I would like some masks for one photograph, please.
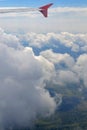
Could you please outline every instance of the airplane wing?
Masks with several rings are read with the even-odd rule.
[[[48,4],[44,6],[38,8],[34,8],[22,7],[8,8],[0,8],[0,13],[15,13],[26,12],[33,11],[37,11],[41,12],[44,16],[45,17],[49,16],[48,15],[48,8],[53,5],[53,3],[49,3],[51,4]]]

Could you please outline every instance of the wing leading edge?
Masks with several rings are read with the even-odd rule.
[[[49,3],[51,4],[48,4],[44,6],[37,8],[38,9],[34,8],[22,7],[8,8],[0,8],[0,13],[18,13],[23,12],[36,11],[40,11],[43,15],[45,17],[49,16],[48,15],[48,8],[53,5],[53,3]]]

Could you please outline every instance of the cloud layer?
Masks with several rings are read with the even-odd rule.
[[[87,24],[87,8],[85,7],[57,7],[53,8],[53,7],[49,9],[48,18],[46,19],[43,17],[41,13],[37,11],[27,12],[22,13],[0,14],[0,27],[1,27],[8,31],[8,30],[13,32],[13,29],[16,32],[22,31],[23,32],[33,32],[37,33],[52,32],[61,32],[61,31],[65,32],[65,31],[74,33],[81,32],[87,32],[86,28]],[[13,24],[10,24],[11,23]],[[42,26],[43,25],[45,26]]]
[[[0,84],[0,129],[3,129],[9,127],[13,127],[17,126],[22,127],[30,126],[38,116],[47,116],[51,114],[55,111],[57,105],[55,101],[55,97],[51,97],[48,90],[46,88],[46,81],[53,84],[56,84],[58,87],[65,86],[72,84],[76,84],[80,87],[87,87],[87,79],[86,81],[87,75],[87,34],[73,34],[66,32],[56,33],[38,34],[34,33],[20,34],[15,35],[6,33],[3,29],[0,29]],[[59,96],[60,100],[59,101],[60,104],[61,99]]]

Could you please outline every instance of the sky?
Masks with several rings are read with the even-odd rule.
[[[70,86],[75,85],[77,91],[82,90],[87,87],[87,1],[85,0],[81,1],[77,0],[68,0],[64,1],[64,0],[59,1],[53,0],[46,0],[30,1],[22,1],[18,0],[13,1],[7,0],[1,0],[0,3],[1,7],[9,6],[10,7],[17,6],[22,7],[20,6],[38,7],[46,4],[51,2],[55,4],[49,9],[48,18],[44,18],[41,13],[37,11],[35,12],[22,13],[0,14],[0,129],[5,130],[5,128],[12,129],[15,125],[19,127],[29,127],[35,123],[33,122],[37,119],[38,115],[42,117],[47,117],[53,114],[59,105],[56,101],[56,99],[59,99],[59,103],[62,102],[62,97],[61,93],[55,93],[54,97],[51,96],[47,88],[47,83],[58,87],[64,86],[65,88],[68,84]],[[78,90],[77,85],[79,88]]]
[[[82,1],[82,0],[81,1],[77,0],[65,0],[67,1],[63,0],[57,0],[59,1],[55,0],[47,0],[49,1],[45,0],[40,0],[42,1],[38,0],[28,1],[30,0],[26,1],[28,0],[25,1],[25,0],[20,1],[22,0],[14,0],[16,1],[8,0],[1,0],[0,2],[0,6],[29,6],[34,7],[32,6],[37,6],[37,7],[43,4],[52,3],[54,3],[55,6],[78,6],[82,7],[83,6],[87,6],[87,1],[85,0]]]
[[[1,0],[0,2],[1,7],[24,7],[29,7],[36,8],[49,3],[53,3],[53,5],[49,10],[48,16],[50,16],[46,19],[39,13],[41,12],[35,11],[37,12],[30,11],[26,13],[18,13],[4,14],[0,14],[0,27],[4,29],[8,32],[14,32],[12,33],[18,32],[22,32],[20,33],[27,32],[34,32],[38,33],[43,32],[41,33],[50,32],[56,32],[67,31],[75,33],[81,32],[85,33],[86,32],[87,20],[87,2],[86,0],[80,1],[76,0],[68,0],[64,1],[64,0],[59,1],[55,0],[50,0],[46,1],[44,0],[36,2],[37,1],[21,1],[19,0],[15,1],[5,0]],[[39,26],[39,30],[38,28]],[[11,23],[13,24],[10,24]]]

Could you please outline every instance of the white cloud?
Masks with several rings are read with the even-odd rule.
[[[50,115],[51,114],[55,111],[56,105],[54,98],[51,97],[49,93],[45,88],[45,84],[44,80],[49,80],[50,77],[54,68],[53,67],[52,63],[51,63],[42,57],[36,56],[34,54],[31,47],[20,47],[19,49],[19,41],[16,36],[7,34],[2,30],[0,32],[1,34],[2,42],[0,42],[0,127],[13,127],[14,124],[23,127],[21,126],[25,127],[31,125],[38,114],[44,116]],[[16,47],[15,49],[14,43],[15,41]],[[8,44],[11,42],[11,45]]]
[[[37,116],[38,114],[43,116],[47,116],[51,114],[55,111],[56,107],[55,98],[51,97],[49,93],[45,88],[46,84],[46,81],[56,84],[60,87],[62,85],[66,86],[71,84],[78,84],[78,86],[80,86],[80,82],[81,80],[86,88],[87,86],[87,79],[86,81],[87,75],[87,51],[86,49],[84,50],[85,47],[87,47],[87,35],[86,33],[82,34],[73,34],[68,32],[56,33],[39,34],[33,33],[21,34],[16,36],[16,35],[6,33],[3,29],[0,29],[0,40],[1,38],[0,45],[0,124],[2,127],[13,126],[13,124],[19,125],[22,126],[27,126],[31,124]],[[32,48],[34,47],[39,48],[46,47],[47,44],[51,47],[48,51],[47,47],[46,50],[40,52],[38,56],[35,55]],[[53,52],[53,48],[60,48],[60,46],[65,47],[67,48],[65,49],[71,49],[69,53]],[[71,56],[72,49],[76,55],[79,51],[78,57]],[[24,47],[22,44],[23,41],[28,43],[29,45],[28,47]],[[60,99],[59,102],[61,101]]]
[[[54,47],[54,46],[59,48],[61,45],[66,47],[67,49],[70,48],[71,48],[71,52],[72,51],[75,53],[79,52],[79,53],[83,51],[83,53],[85,53],[87,52],[86,48],[87,44],[87,35],[86,33],[82,34],[72,34],[67,32],[64,32],[60,33],[55,33],[41,34],[29,33],[22,38],[26,39],[24,40],[30,43],[29,44],[30,46],[43,47],[49,44],[51,48],[50,50],[43,51],[39,54],[43,57],[48,61],[52,64],[51,65],[52,69],[49,69],[54,71],[55,72],[49,71],[48,75],[51,73],[53,73],[53,77],[51,77],[51,81],[52,79],[55,83],[63,85],[69,83],[74,83],[79,84],[81,79],[82,79],[86,87],[87,84],[86,81],[86,63],[84,63],[83,64],[81,67],[81,70],[78,71],[77,72],[78,68],[76,60],[79,61],[79,56],[82,57],[82,56],[80,53],[77,58],[78,59],[74,59],[73,54],[72,57],[67,53],[63,54],[59,53],[55,53],[52,51],[52,47]],[[56,68],[53,68],[57,66],[57,70],[54,69]],[[79,76],[80,71],[81,71],[81,76]],[[38,41],[38,44],[35,42]],[[86,59],[83,61],[86,62]],[[84,68],[83,66],[85,64]],[[74,69],[77,68],[76,70]],[[50,68],[49,66],[48,68]],[[47,76],[49,77],[51,76]]]
[[[5,44],[10,47],[16,48],[20,47],[20,43],[18,38],[14,35],[5,33],[3,29],[0,28],[0,43]]]
[[[22,39],[27,41],[28,42],[30,46],[34,46],[39,47],[44,46],[44,44],[46,44],[48,40],[46,36],[43,34],[38,34],[38,35],[35,33],[28,33],[22,37]],[[21,38],[21,37],[20,36],[20,38]]]
[[[40,54],[43,57],[52,64],[53,67],[54,65],[54,69],[51,69],[55,72],[50,71],[53,73],[53,77],[51,77],[51,81],[58,84],[65,85],[68,83],[73,83],[80,84],[80,80],[82,79],[86,87],[87,83],[86,82],[86,66],[85,68],[86,63],[86,59],[85,58],[84,62],[79,71],[78,72],[79,65],[77,65],[78,61],[79,61],[80,57],[83,57],[81,53],[86,53],[87,51],[87,33],[82,33],[74,34],[67,32],[62,32],[60,33],[53,33],[43,34],[29,33],[20,38],[22,41],[22,38],[26,40],[25,41],[29,42],[29,46],[34,46],[39,48],[46,47],[46,45],[48,45],[50,46],[50,50],[41,51]],[[59,49],[62,44],[62,47],[66,47],[65,53],[63,54],[56,52],[58,53],[55,53],[51,50],[55,47],[54,51],[57,47]],[[74,55],[70,56],[72,51],[73,53],[74,51],[73,55],[74,54],[78,53],[78,55],[76,59],[74,59]],[[70,52],[68,53],[67,49],[70,49]],[[37,43],[36,41],[38,41],[38,45]],[[81,75],[80,73],[81,70]],[[79,76],[80,75],[82,76]]]
[[[65,53],[66,54],[62,54],[58,53],[60,54],[52,52],[52,50],[47,50],[40,53],[43,57],[44,57],[49,61],[55,64],[65,64],[66,66],[71,68],[74,64],[74,60],[69,54]]]
[[[82,80],[85,87],[87,87],[87,54],[83,54],[79,56],[77,60],[76,65],[74,67],[74,71],[76,71],[76,73],[77,73],[79,78],[81,79],[79,80]]]
[[[68,13],[66,12],[70,13],[72,12],[73,13],[83,13],[87,14],[87,8],[85,7],[58,7],[50,9],[50,12],[53,13]]]
[[[53,79],[50,79],[56,84],[66,86],[68,84],[77,83],[75,84],[79,83],[79,77],[76,78],[77,74],[76,74],[74,70],[73,72],[73,68],[75,64],[75,62],[74,58],[69,55],[70,54],[64,53],[66,54],[62,54],[58,53],[60,54],[52,52],[52,50],[48,50],[46,51],[41,52],[41,55],[47,59],[49,61],[54,64],[56,69],[55,72],[55,76],[54,74]],[[56,67],[57,65],[57,69]]]
[[[45,46],[47,45],[55,47],[60,47],[58,46],[62,45],[68,48],[69,48],[74,52],[84,51],[85,53],[87,50],[87,33],[79,34],[81,33],[77,34],[65,32],[60,32],[62,33],[51,33],[43,34],[29,33],[19,36],[20,40],[22,41],[22,40],[27,42],[29,45],[29,46],[36,47],[40,48]]]
[[[67,86],[69,84],[70,85],[75,84],[79,84],[79,78],[78,78],[76,73],[71,70],[59,70],[56,75],[55,80],[54,78],[54,83],[59,84],[57,85]],[[76,77],[77,77],[77,78],[76,79]]]

